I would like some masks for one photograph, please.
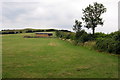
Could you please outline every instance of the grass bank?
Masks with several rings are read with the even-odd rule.
[[[4,35],[2,39],[3,40],[2,45],[3,49],[2,47],[3,65],[3,78],[117,78],[118,76],[118,58],[119,57],[108,54],[103,54],[87,48],[80,46],[75,46],[68,42],[54,38],[24,38],[22,37],[26,34],[14,34],[10,35]]]

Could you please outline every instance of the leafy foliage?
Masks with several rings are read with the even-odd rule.
[[[100,51],[105,51],[111,53],[120,54],[120,31],[119,31],[109,34],[112,35],[112,39],[111,37],[99,38],[96,42],[95,48],[99,50]]]
[[[117,41],[120,41],[120,31],[118,31],[114,33],[116,34],[112,37]]]
[[[98,4],[100,3],[95,2],[93,6],[91,5],[87,6],[84,10],[83,8],[83,15],[82,20],[86,23],[85,27],[89,29],[90,28],[92,28],[93,32],[94,35],[95,27],[97,27],[97,25],[103,25],[103,20],[102,22],[101,14],[105,13],[106,11],[106,9],[103,4]]]
[[[107,34],[100,32],[98,32],[94,34],[94,38],[96,39],[100,38],[104,38],[108,36]]]
[[[69,32],[57,31],[56,32],[56,36],[60,38],[65,39],[65,40],[68,39],[74,40],[75,34],[76,33]]]
[[[84,35],[82,34],[86,34],[88,33],[84,31],[86,30],[83,30],[76,32],[75,37],[76,40],[80,38],[80,36]]]
[[[111,53],[120,54],[120,45],[119,47],[120,43],[119,41],[112,40],[114,39],[106,38],[101,38],[103,39],[98,39],[96,43],[96,48],[100,51],[105,51]]]
[[[81,22],[77,20],[75,20],[75,25],[73,25],[73,29],[75,32],[79,32],[80,31],[82,26],[82,22]]]

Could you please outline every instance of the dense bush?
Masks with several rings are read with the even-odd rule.
[[[118,31],[114,33],[113,38],[114,40],[119,41],[120,41],[120,31]]]
[[[94,40],[93,36],[90,34],[84,33],[86,34],[81,35],[79,41],[80,39],[80,42],[84,43],[85,42]]]
[[[74,35],[75,37],[74,33],[70,32],[57,31],[56,32],[56,36],[60,38],[65,39],[65,40],[68,39],[74,40]]]
[[[78,40],[83,34],[87,34],[88,33],[84,31],[86,30],[83,30],[76,32],[75,36],[75,40]]]
[[[78,43],[81,43],[83,40],[82,40],[83,38],[85,38],[85,35],[87,34],[87,32],[85,32],[85,30],[82,30],[75,33],[75,37],[74,37],[75,43],[77,45]],[[82,37],[83,34],[84,36]],[[81,38],[82,38],[82,39]]]
[[[100,32],[98,32],[94,34],[94,39],[103,38],[107,37],[107,34]]]
[[[70,33],[70,39],[73,40],[75,39],[75,33]]]
[[[87,42],[88,41],[94,40],[94,38],[92,34],[89,34],[83,30],[80,31],[75,34],[75,40],[76,44],[83,43]]]
[[[105,51],[111,53],[120,54],[120,41],[116,41],[112,38],[100,38],[102,39],[98,39],[96,42],[95,48],[100,51]]]
[[[101,38],[100,36],[98,36],[95,47],[97,49],[100,51],[105,51],[111,53],[120,54],[120,31],[115,31],[117,32],[112,32],[111,34],[107,34],[106,37],[102,38],[104,37]]]

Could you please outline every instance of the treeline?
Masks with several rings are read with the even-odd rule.
[[[82,30],[76,33],[70,32],[68,32],[56,31],[56,36],[60,38],[60,39],[67,40],[71,41],[73,44],[78,45],[85,45],[83,44],[90,41],[94,41],[97,43],[92,47],[98,51],[103,52],[104,51],[105,52],[117,54],[120,54],[120,31],[113,32],[109,34],[107,34],[99,32],[94,34],[95,35],[85,32],[87,31]]]
[[[47,32],[56,31],[56,29],[19,29],[21,30],[15,29],[17,30],[3,30],[2,29],[1,34],[14,34],[23,33],[27,33],[40,32]]]
[[[19,29],[14,30],[10,30],[9,29],[5,30],[2,30],[0,33],[1,34],[13,34],[24,33],[28,33],[41,32],[53,32],[58,30],[56,29],[23,29],[17,30]],[[65,30],[59,30],[65,32],[69,32],[71,31]]]

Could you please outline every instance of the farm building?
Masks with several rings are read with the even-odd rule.
[[[52,37],[53,35],[53,33],[49,32],[37,32],[35,33],[37,37]]]

